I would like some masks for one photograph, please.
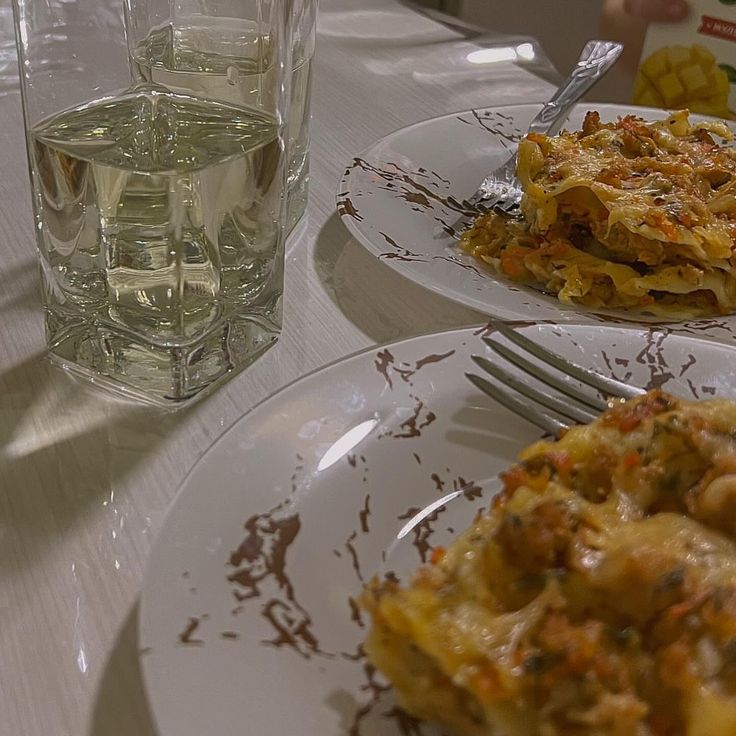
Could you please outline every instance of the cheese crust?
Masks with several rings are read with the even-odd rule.
[[[522,452],[519,462],[502,475],[503,489],[488,510],[446,550],[434,549],[431,564],[421,567],[409,583],[374,580],[366,589],[361,604],[371,613],[372,627],[364,647],[371,661],[389,677],[404,708],[417,717],[436,722],[463,736],[732,736],[736,731],[736,404],[722,400],[688,402],[655,390],[642,397],[614,405],[592,424],[572,428],[558,441],[540,441]]]
[[[564,302],[595,308],[645,309],[653,314],[675,318],[728,313],[736,310],[736,152],[728,143],[734,136],[723,122],[690,123],[687,111],[678,111],[662,121],[648,123],[631,115],[603,124],[596,112],[588,112],[582,130],[551,137],[530,133],[519,145],[517,170],[524,192],[522,202],[523,224],[494,213],[481,216],[461,237],[461,247],[512,280],[540,284]]]

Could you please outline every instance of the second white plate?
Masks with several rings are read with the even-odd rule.
[[[463,375],[477,369],[470,356],[476,352],[493,357],[482,341],[482,327],[428,335],[367,351],[339,362],[286,388],[243,417],[213,445],[184,482],[153,549],[142,592],[140,615],[141,660],[152,708],[162,736],[241,736],[248,734],[319,736],[428,736],[439,732],[416,723],[397,708],[393,695],[361,655],[367,623],[355,604],[364,582],[380,571],[413,569],[435,544],[447,544],[491,498],[499,471],[511,464],[520,449],[538,437],[538,430],[478,392]],[[640,386],[662,386],[687,398],[735,395],[735,349],[660,332],[608,326],[537,325],[523,330],[536,341],[603,373]],[[433,505],[456,488],[465,492],[444,510]],[[391,548],[403,528],[408,530],[393,554]],[[431,514],[416,525],[418,515],[427,508]]]
[[[375,143],[348,164],[337,195],[337,209],[349,231],[369,252],[413,282],[460,303],[497,318],[512,320],[549,320],[557,322],[599,323],[605,321],[640,323],[654,321],[635,314],[596,313],[566,305],[534,288],[512,283],[461,252],[450,229],[463,214],[462,201],[472,195],[483,178],[506,159],[540,108],[538,104],[522,104],[455,113],[427,120],[396,131]],[[603,120],[615,120],[619,115],[636,114],[648,119],[659,119],[668,114],[661,109],[586,102],[574,108],[565,127],[579,129],[587,110],[598,109]],[[732,341],[736,336],[736,315],[718,319],[678,323],[678,329],[700,334],[707,329],[709,338]]]

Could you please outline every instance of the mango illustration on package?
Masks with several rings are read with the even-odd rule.
[[[688,109],[692,112],[728,119],[736,120],[736,69],[733,65],[736,54],[736,0],[689,0],[690,14],[684,22],[651,24],[648,30],[633,90],[633,102],[640,105],[669,109]]]
[[[728,106],[730,84],[727,73],[717,65],[715,57],[708,49],[698,43],[689,47],[681,46],[670,46],[659,49],[647,57],[641,65],[635,82],[634,95],[635,104],[665,108],[688,108],[693,112],[728,118],[734,117]]]

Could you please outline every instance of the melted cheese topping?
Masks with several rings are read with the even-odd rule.
[[[558,441],[540,441],[522,452],[519,463],[503,474],[504,489],[491,508],[446,550],[434,550],[433,564],[420,569],[409,585],[373,581],[362,601],[374,621],[365,646],[369,659],[391,679],[402,705],[417,717],[435,721],[468,736],[732,736],[736,731],[736,404],[724,401],[686,402],[656,391],[613,407],[592,424],[571,429]]]
[[[680,317],[736,311],[736,151],[730,146],[716,144],[713,136],[729,141],[734,137],[724,122],[689,124],[687,111],[679,111],[662,122],[647,123],[631,115],[609,124],[601,123],[597,113],[588,113],[582,131],[551,137],[531,133],[519,144],[518,173],[524,192],[522,205],[525,221],[521,226],[493,213],[482,216],[461,238],[461,246],[515,281],[537,282],[556,293],[563,302],[577,302],[593,307],[649,308],[655,313]]]

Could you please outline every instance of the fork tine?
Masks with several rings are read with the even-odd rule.
[[[477,192],[462,203],[464,208],[466,204],[468,209],[476,210],[474,214],[462,214],[450,224],[449,228],[458,235],[472,227],[476,219],[492,209],[495,203],[491,201],[490,206]],[[442,228],[441,232],[446,235],[446,231]]]
[[[509,193],[499,193],[495,194],[476,195],[470,200],[478,211],[479,215],[494,211],[503,215],[510,217],[518,217],[520,214],[520,197]]]
[[[632,398],[646,393],[643,389],[628,385],[615,379],[604,376],[569,361],[555,353],[541,346],[522,334],[500,323],[492,322],[494,329],[510,341],[551,366],[610,396],[625,398]],[[483,338],[485,343],[489,338]]]
[[[465,376],[477,388],[508,409],[513,413],[529,421],[549,434],[556,435],[567,428],[566,424],[544,414],[535,407],[520,401],[516,399],[507,392],[499,388],[482,377],[466,372]]]
[[[478,214],[480,214],[487,208],[491,208],[498,202],[499,198],[497,197],[484,197],[481,192],[476,192],[462,204],[468,203],[473,209],[478,209]]]
[[[510,218],[515,219],[520,217],[520,211],[518,203],[512,202],[508,202],[504,204],[497,206],[495,209],[503,215]]]
[[[558,390],[562,393],[582,403],[596,411],[601,411],[607,408],[607,402],[597,397],[585,395],[575,386],[571,385],[562,377],[552,373],[541,372],[540,367],[521,355],[514,352],[504,345],[495,342],[487,338],[483,338],[484,343],[502,357],[525,372],[535,377],[542,382]]]
[[[552,411],[577,423],[589,423],[595,416],[594,412],[588,411],[574,404],[563,402],[551,396],[542,393],[536,389],[523,382],[482,356],[472,355],[471,357],[476,364],[507,387],[530,399],[537,404],[543,406]]]
[[[479,190],[462,202],[463,206],[470,210],[475,210],[474,214],[463,214],[450,224],[450,229],[459,234],[472,227],[476,219],[485,214],[495,211],[510,218],[519,218],[521,213],[518,199],[510,199],[499,194],[485,194]],[[446,236],[446,231],[443,227],[439,232]]]

